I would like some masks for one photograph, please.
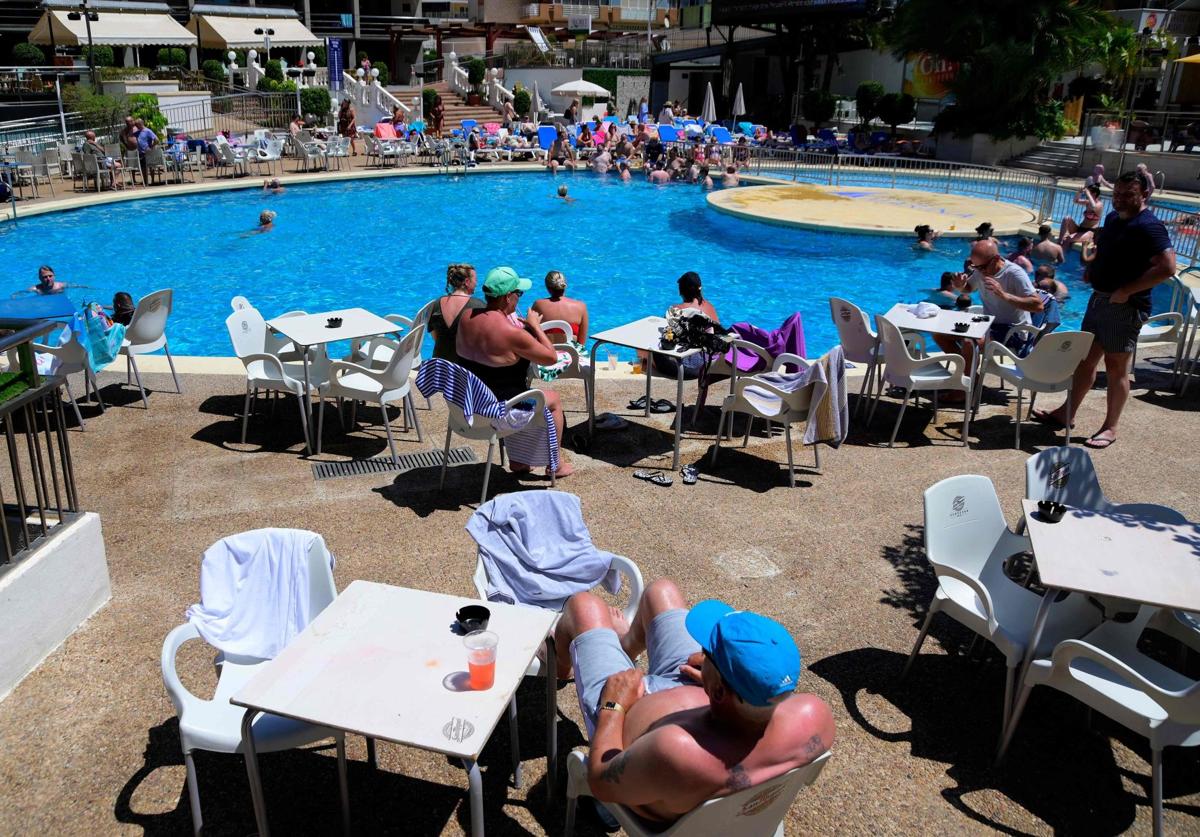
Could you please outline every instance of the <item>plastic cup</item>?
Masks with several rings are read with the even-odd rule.
[[[464,637],[464,645],[467,651],[470,685],[473,690],[485,690],[491,688],[494,682],[496,653],[499,638],[496,633],[489,631],[475,631]]]
[[[607,352],[607,363],[609,371],[615,371],[617,367],[618,355],[613,352]]]

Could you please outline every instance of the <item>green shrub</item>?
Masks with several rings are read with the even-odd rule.
[[[431,112],[435,105],[438,95],[437,90],[429,86],[422,89],[423,113],[427,115]]]
[[[829,121],[835,113],[837,105],[837,99],[829,92],[815,88],[804,92],[802,99],[802,108],[805,117],[813,122],[814,129],[819,128],[821,124]]]
[[[187,56],[184,49],[176,47],[166,47],[158,50],[157,57],[157,62],[159,65],[176,67],[183,66],[187,60]]]
[[[618,71],[613,69],[589,69],[583,69],[582,79],[608,89],[613,98],[617,93],[617,87]]]
[[[30,43],[21,42],[14,45],[12,49],[12,57],[15,63],[19,65],[34,66],[40,66],[46,63],[45,55],[39,47]]]
[[[112,47],[107,45],[96,45],[90,50],[94,57],[94,62],[97,67],[112,67],[115,62],[114,53]],[[85,46],[82,51],[82,56],[85,63],[89,63],[89,48]]]
[[[282,65],[280,61],[276,59],[272,59],[265,62],[263,66],[266,78],[276,82],[283,82],[284,76]]]
[[[518,88],[514,93],[514,98],[513,102],[516,113],[522,117],[526,115],[530,112],[532,101],[532,97],[530,92],[523,88]]]
[[[259,81],[256,88],[259,92],[272,93],[293,93],[297,90],[296,85],[292,80],[285,80],[279,81],[264,75]]]
[[[465,61],[465,66],[468,76],[468,81],[472,87],[478,89],[485,79],[487,71],[486,63],[481,58],[473,56]]]
[[[858,86],[855,97],[859,120],[865,126],[872,120],[880,115],[879,110],[880,103],[885,95],[885,89],[881,83],[874,81],[864,81]]]
[[[307,87],[300,90],[301,111],[305,114],[312,114],[320,118],[327,116],[332,111],[332,102],[328,89],[321,87]]]
[[[111,80],[138,79],[148,79],[151,75],[151,69],[140,67],[100,67],[99,72],[101,80],[107,81]]]
[[[321,67],[326,66],[327,56],[326,48],[323,46],[316,46],[305,49],[305,58],[307,62],[307,52],[312,52],[314,56],[312,63],[316,66]]]
[[[878,107],[879,116],[885,124],[889,125],[894,137],[897,125],[909,123],[914,117],[916,112],[916,103],[914,97],[907,93],[887,93],[880,101]]]
[[[372,70],[377,69],[379,70],[379,75],[377,79],[378,84],[383,85],[387,85],[390,79],[389,70],[387,64],[383,62],[374,62],[372,65]]]
[[[159,108],[159,102],[156,95],[147,93],[139,93],[128,96],[129,114],[134,117],[142,119],[148,127],[152,129],[161,139],[165,139],[165,130],[168,121]]]
[[[124,96],[115,96],[94,92],[88,84],[72,84],[63,88],[62,94],[65,111],[79,111],[85,124],[99,135],[115,136],[129,111],[129,100]]]
[[[202,72],[205,78],[213,81],[224,82],[226,79],[226,69],[223,63],[214,59],[204,60],[201,66]]]

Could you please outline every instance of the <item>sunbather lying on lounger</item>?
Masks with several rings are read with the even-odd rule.
[[[647,586],[632,625],[594,593],[578,593],[569,600],[556,630],[555,645],[571,654],[559,654],[559,678],[574,675],[581,707],[591,729],[588,786],[596,799],[628,806],[643,818],[671,822],[711,798],[726,795],[773,778],[812,761],[831,747],[835,732],[831,708],[814,694],[794,694],[800,672],[800,654],[787,630],[775,621],[712,599],[690,608],[675,583],[663,578]],[[649,673],[644,675],[631,662],[645,649],[649,656]]]

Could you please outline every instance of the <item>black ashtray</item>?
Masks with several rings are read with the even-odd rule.
[[[331,317],[327,319],[327,328],[337,328],[341,326],[343,322],[343,318],[339,317]]]
[[[480,605],[469,605],[461,608],[456,614],[457,621],[461,630],[465,633],[486,629],[490,618],[490,609]]]
[[[972,318],[972,322],[985,322],[989,319],[987,315],[979,315],[981,316],[976,316]]]
[[[964,333],[970,329],[970,325],[964,322],[954,323],[953,330],[958,333]]]
[[[1065,505],[1052,501],[1044,500],[1037,503],[1040,518],[1047,523],[1058,523],[1063,517],[1068,508]]]

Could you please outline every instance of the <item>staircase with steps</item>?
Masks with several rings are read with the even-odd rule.
[[[1054,141],[1043,141],[1040,145],[1007,161],[1005,165],[1010,167],[1030,170],[1058,176],[1077,176],[1079,168],[1080,147],[1077,143]]]
[[[475,119],[481,124],[488,122],[500,122],[500,114],[484,102],[476,106],[468,105],[461,96],[450,89],[448,83],[443,80],[427,86],[437,91],[442,100],[444,111],[443,127],[447,132],[452,129],[460,127],[461,121],[465,119]],[[414,90],[404,101],[411,101],[411,96],[416,95]]]

